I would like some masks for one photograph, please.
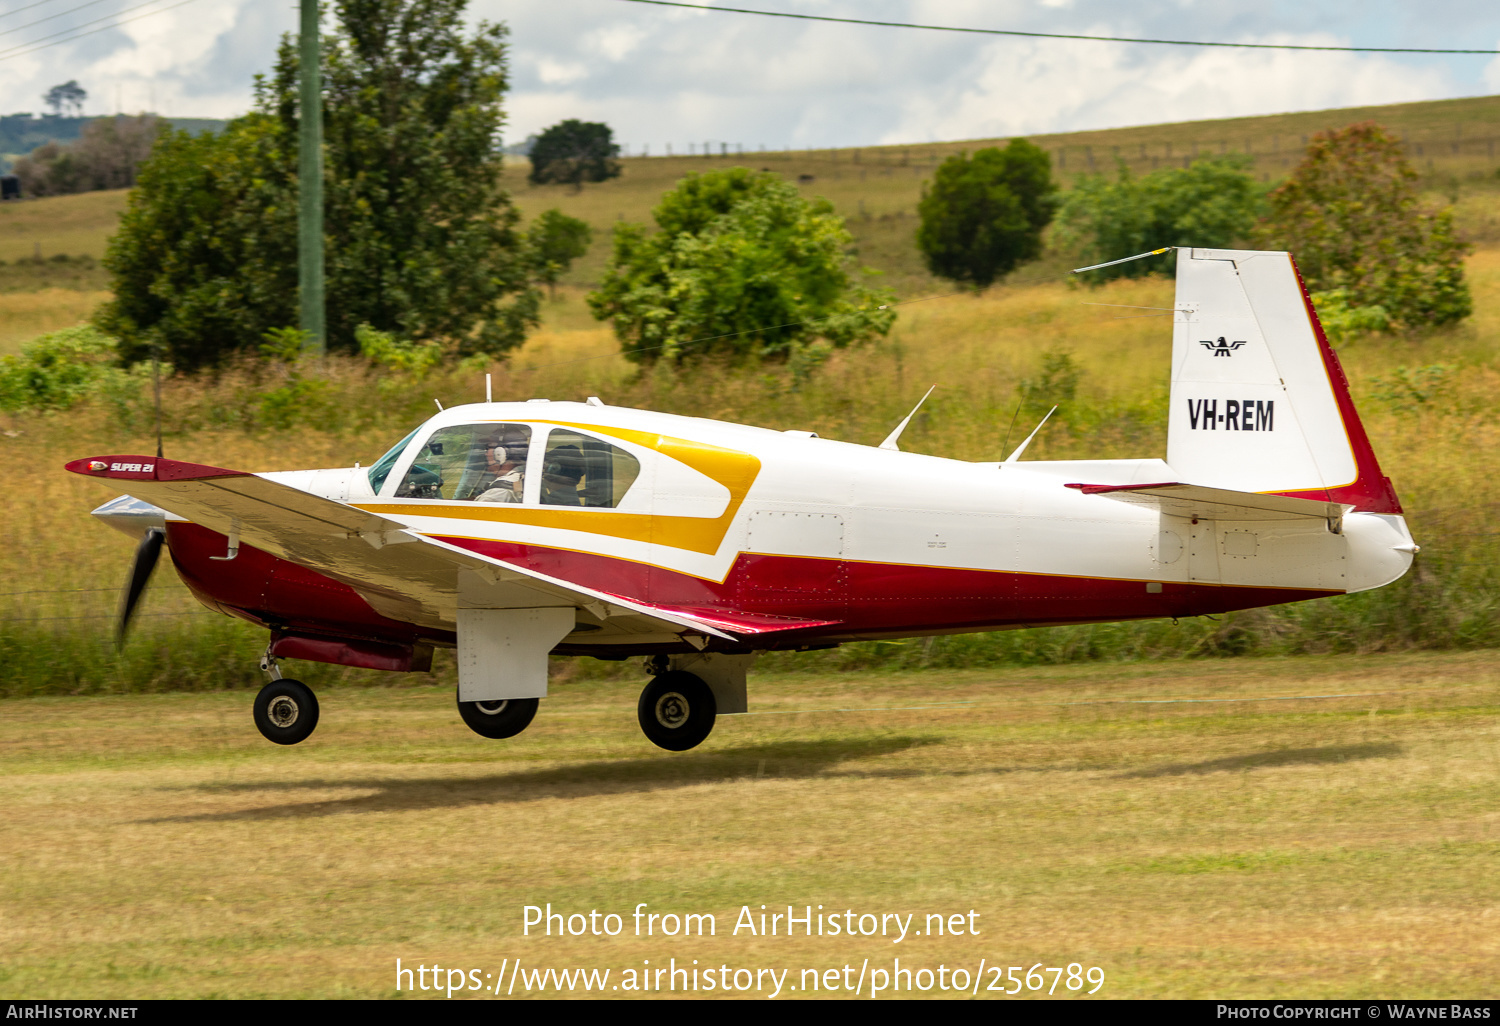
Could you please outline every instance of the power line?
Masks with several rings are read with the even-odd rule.
[[[22,31],[40,24],[66,16],[84,8],[96,5],[106,0],[87,0],[83,4],[14,28],[0,30],[0,34],[8,34]]]
[[[1333,46],[1181,40],[1056,33],[947,26],[779,12],[679,2],[675,0],[622,0],[626,2],[811,21],[987,35],[1053,39],[1141,43],[1161,45],[1305,51],[1498,55],[1500,50],[1490,49],[1454,49],[1387,47]]]
[[[6,18],[46,4],[54,0],[36,0],[36,2],[15,9],[4,13],[0,13],[0,19]]]
[[[115,17],[111,15],[40,38],[29,43],[19,44],[7,50],[0,51],[0,61],[4,61],[68,42],[131,22],[155,15],[195,1],[193,0],[178,0],[177,3],[128,18],[122,18],[105,25],[59,39],[55,36],[63,36],[76,29]],[[129,13],[150,5],[157,0],[148,0],[148,2],[118,13]],[[42,42],[49,39],[54,41]]]

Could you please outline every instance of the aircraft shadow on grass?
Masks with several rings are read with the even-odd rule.
[[[1127,772],[1116,775],[1116,779],[1149,778],[1217,773],[1286,766],[1323,764],[1392,757],[1402,753],[1401,747],[1393,743],[1363,743],[1357,744],[1290,749],[1219,758],[1192,763],[1178,763]]]
[[[143,822],[201,822],[323,817],[337,814],[418,810],[530,801],[545,798],[571,798],[646,792],[720,782],[770,780],[907,775],[900,771],[835,771],[839,764],[850,760],[876,758],[940,742],[938,737],[890,736],[832,741],[792,741],[699,751],[675,757],[607,760],[542,769],[458,778],[371,778],[283,780],[198,784],[191,790],[214,793],[289,793],[308,790],[355,789],[377,793],[317,802],[295,802],[235,811],[154,818]]]

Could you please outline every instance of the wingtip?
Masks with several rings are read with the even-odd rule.
[[[179,481],[225,477],[250,476],[245,472],[156,457],[137,455],[103,455],[74,460],[65,464],[65,470],[85,476],[109,480],[144,481]]]

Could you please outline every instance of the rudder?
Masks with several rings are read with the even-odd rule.
[[[1362,512],[1399,514],[1402,510],[1391,484],[1382,473],[1350,397],[1345,376],[1323,332],[1299,272],[1287,252],[1187,249],[1178,251],[1167,461],[1182,481],[1214,487],[1327,500],[1352,505]]]

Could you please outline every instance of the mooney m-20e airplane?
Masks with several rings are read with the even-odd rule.
[[[1065,624],[1210,614],[1373,589],[1400,578],[1417,550],[1350,399],[1346,381],[1288,253],[1182,249],[1178,257],[1166,460],[1020,461],[1025,444],[1003,462],[973,463],[899,451],[896,431],[879,447],[588,402],[490,402],[442,410],[369,467],[253,474],[144,456],[108,455],[74,461],[67,469],[131,489],[94,515],[141,539],[125,602],[126,619],[164,543],[182,580],[205,605],[270,629],[262,666],[272,678],[254,702],[254,722],[270,741],[293,745],[313,732],[319,707],[307,686],[279,676],[278,659],[307,659],[391,671],[427,669],[434,646],[457,646],[459,712],[484,737],[512,737],[528,725],[547,692],[548,655],[644,656],[649,679],[637,707],[647,738],[667,750],[689,750],[707,737],[717,716],[747,711],[746,670],[758,651],[822,649],[846,642]]]

